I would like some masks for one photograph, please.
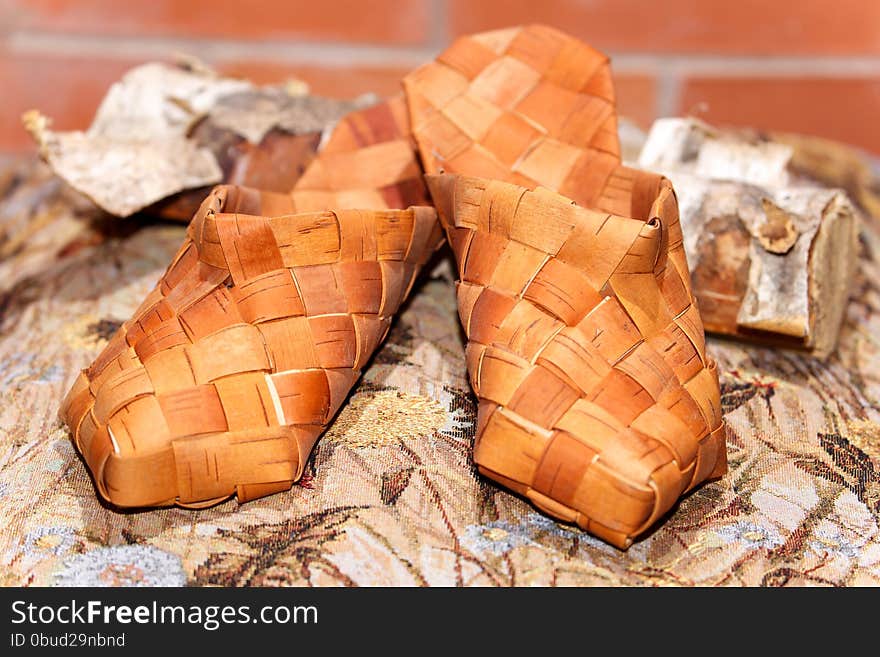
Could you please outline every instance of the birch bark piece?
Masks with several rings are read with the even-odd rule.
[[[258,87],[247,81],[222,77],[200,63],[176,64],[149,63],[132,69],[108,91],[87,131],[53,132],[49,120],[34,109],[22,118],[38,145],[42,157],[59,176],[110,214],[123,217],[145,209],[167,218],[188,221],[213,184],[222,182],[258,186],[269,191],[288,191],[313,157],[324,131],[347,113],[375,100],[367,95],[351,102],[308,96],[303,85]],[[192,189],[192,193],[174,196]]]
[[[856,211],[844,191],[802,184],[790,173],[791,147],[782,143],[750,141],[690,119],[663,119],[654,124],[638,161],[642,167],[658,169],[671,178],[679,198],[682,223],[695,292],[707,331],[758,341],[803,348],[822,358],[828,357],[835,348],[856,263],[858,226]]]
[[[877,182],[880,172],[880,160],[855,147],[842,143],[814,136],[772,132],[768,138],[791,147],[793,153],[788,169],[796,175],[815,182],[824,186],[842,188],[862,212],[860,216],[863,220],[873,221],[875,229],[880,227],[880,187]]]

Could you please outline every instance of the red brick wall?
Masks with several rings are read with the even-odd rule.
[[[193,53],[227,73],[246,75],[265,83],[295,76],[306,79],[317,93],[346,97],[366,91],[393,93],[403,72],[434,55],[457,34],[527,22],[547,22],[571,32],[612,54],[622,112],[646,127],[655,116],[689,113],[714,121],[804,132],[840,139],[880,153],[880,0],[380,0],[0,0],[0,82],[4,101],[0,106],[0,150],[26,150],[32,147],[17,118],[25,110],[36,106],[52,117],[60,130],[86,126],[106,87],[127,68],[145,60],[166,58],[173,52]]]

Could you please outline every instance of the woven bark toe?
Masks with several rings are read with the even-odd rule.
[[[60,412],[85,459],[101,496],[118,506],[209,505],[235,494],[240,502],[289,488],[301,475],[313,445],[344,400],[363,367],[381,341],[419,271],[443,239],[433,208],[425,206],[425,188],[406,127],[405,108],[399,99],[343,119],[290,195],[229,186],[215,187],[190,223],[185,241],[158,284],[68,393]]]
[[[551,515],[573,522],[619,547],[627,547],[691,488],[726,471],[726,452],[715,363],[706,356],[702,322],[692,294],[675,195],[669,182],[661,176],[621,166],[613,88],[607,58],[592,48],[549,27],[533,26],[468,36],[404,80],[414,132],[426,171],[447,174],[429,178],[429,187],[459,266],[458,300],[461,320],[468,336],[467,365],[472,384],[480,400],[475,460],[481,472],[522,494]]]
[[[460,38],[434,61],[411,73],[403,80],[413,128],[426,173],[459,173],[511,182],[526,187],[544,186],[565,195],[581,205],[625,216],[645,216],[654,200],[650,195],[653,182],[640,171],[621,165],[613,85],[607,57],[586,44],[544,25],[487,32]]]

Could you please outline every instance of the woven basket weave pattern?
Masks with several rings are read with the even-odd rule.
[[[714,363],[706,357],[700,318],[677,269],[668,259],[669,225],[674,225],[675,205],[668,185],[658,196],[651,222],[587,210],[546,189],[529,190],[507,183],[444,174],[429,181],[459,266],[458,296],[460,317],[468,337],[466,356],[471,383],[480,401],[475,461],[482,472],[530,498],[538,506],[623,548],[668,510],[680,495],[711,476],[722,474],[726,463],[717,374]]]
[[[69,393],[61,411],[103,497],[120,506],[213,504],[234,494],[242,501],[289,488],[301,475],[312,446],[348,395],[362,368],[382,339],[418,272],[443,239],[433,208],[426,207],[425,190],[408,131],[404,103],[399,99],[352,115],[342,121],[290,196],[225,185],[214,189],[190,224],[185,242],[158,284]]]
[[[582,205],[622,216],[645,216],[653,200],[634,188],[646,174],[621,165],[613,86],[607,57],[585,44],[544,25],[482,33],[459,39],[434,62],[424,65],[403,79],[413,127],[426,172],[456,173],[506,181],[530,188],[541,186],[553,189]],[[630,207],[634,200],[640,207]]]
[[[702,323],[692,295],[675,196],[670,183],[660,176],[621,166],[612,85],[606,56],[548,27],[532,26],[465,37],[405,80],[414,133],[427,171],[447,174],[429,178],[429,185],[459,266],[458,300],[461,320],[468,336],[467,367],[480,407],[475,460],[482,472],[524,495],[549,513],[577,524],[618,546],[627,547],[692,487],[727,470],[717,371],[706,355]]]

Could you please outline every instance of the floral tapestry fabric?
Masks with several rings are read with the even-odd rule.
[[[327,585],[331,586],[712,585],[877,585],[880,579],[880,236],[869,222],[863,231],[860,266],[838,353],[825,363],[800,353],[710,338],[709,351],[719,361],[731,473],[692,492],[628,551],[620,551],[577,529],[551,520],[524,501],[476,474],[471,458],[476,406],[468,385],[448,252],[444,250],[425,274],[346,405],[317,446],[304,478],[289,491],[239,505],[233,501],[200,511],[174,508],[122,512],[102,504],[56,415],[61,398],[80,369],[90,363],[123,318],[129,316],[163,270],[183,237],[184,227],[139,220],[109,220],[39,169],[18,164],[0,173],[0,577],[2,585],[227,586]]]

